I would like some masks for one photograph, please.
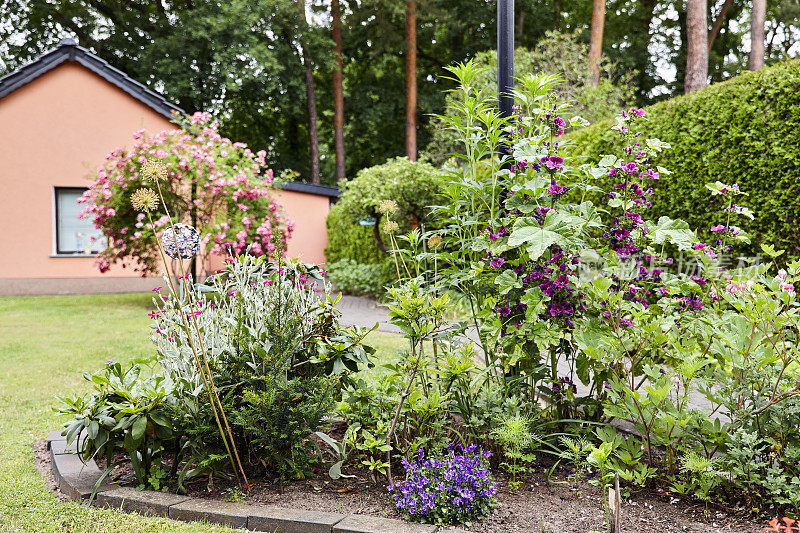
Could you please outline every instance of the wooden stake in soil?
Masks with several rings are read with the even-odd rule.
[[[608,488],[609,514],[610,529],[611,533],[621,533],[621,497],[619,485],[619,477],[617,473],[614,482],[614,488]]]

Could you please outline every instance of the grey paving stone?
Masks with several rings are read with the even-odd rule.
[[[91,494],[97,481],[101,477],[102,473],[93,460],[84,464],[76,454],[54,454],[51,449],[51,458],[53,462],[53,469],[59,490],[72,499],[76,500],[87,499]],[[114,487],[105,482],[98,487],[98,492],[109,490]]]
[[[56,454],[51,447],[50,456],[52,463],[53,472],[57,482],[65,475],[86,471],[90,472],[99,470],[93,461],[84,464],[78,456],[73,454]]]
[[[95,507],[104,507],[153,516],[168,516],[170,506],[178,504],[190,499],[186,496],[152,491],[138,491],[130,487],[118,487],[98,494],[93,503]]]
[[[331,533],[332,526],[345,518],[344,514],[333,513],[266,506],[259,506],[253,505],[248,521],[248,529],[259,531],[267,531],[275,533]]]
[[[56,440],[49,443],[50,447],[51,453],[55,455],[62,454],[75,454],[77,451],[77,441],[73,442],[68,447],[65,440]]]
[[[252,506],[247,504],[222,502],[193,498],[169,507],[168,517],[173,519],[187,521],[200,521],[205,520],[211,523],[226,525],[237,528],[246,528]]]
[[[53,430],[48,433],[48,439],[47,437],[48,445],[49,446],[51,442],[59,441],[66,441],[66,436],[62,436],[61,434],[61,430]]]
[[[333,526],[332,533],[433,533],[437,530],[436,526],[424,524],[414,524],[400,520],[368,516],[364,515],[349,515],[340,522]]]

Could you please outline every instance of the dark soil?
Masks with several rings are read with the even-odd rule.
[[[562,476],[556,472],[548,485],[540,472],[524,479],[518,491],[510,491],[506,482],[501,485],[498,497],[500,504],[495,513],[482,523],[462,528],[475,533],[539,532],[554,533],[587,533],[592,530],[605,531],[603,506],[599,489],[587,483],[580,485],[580,495],[576,497]],[[364,471],[345,468],[345,473],[358,474],[358,478],[331,480],[323,470],[312,479],[294,482],[282,487],[264,479],[251,479],[251,490],[242,501],[232,481],[207,478],[185,485],[193,497],[267,504],[283,507],[311,509],[318,511],[365,514],[400,519],[386,495],[385,482],[375,483],[364,476]],[[701,533],[714,532],[751,533],[761,532],[766,521],[758,523],[735,511],[683,499],[658,491],[639,491],[622,503],[623,530],[627,532]],[[49,457],[43,443],[35,445],[38,470],[48,478],[48,487],[53,488]],[[116,469],[111,478],[121,485],[136,485],[130,470],[123,466]]]

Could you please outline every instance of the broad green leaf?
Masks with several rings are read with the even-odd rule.
[[[618,159],[615,155],[606,155],[599,161],[598,165],[601,167],[608,168],[613,167],[617,163]]]
[[[145,416],[138,416],[133,423],[131,430],[131,435],[133,440],[137,442],[141,440],[144,434],[146,428],[147,420]]]
[[[697,238],[695,234],[691,229],[688,223],[682,220],[674,220],[666,216],[661,216],[656,225],[650,227],[650,233],[648,234],[655,244],[661,244],[668,241],[676,245],[681,250],[690,250],[695,242],[697,242]]]
[[[553,244],[559,244],[568,245],[570,241],[569,237],[574,228],[568,223],[572,216],[551,211],[546,216],[542,226],[537,219],[530,217],[523,218],[516,221],[508,242],[509,246],[518,246],[522,244],[527,244],[527,250],[531,260],[535,261]]]
[[[495,283],[498,287],[501,294],[505,295],[511,290],[515,288],[519,288],[522,286],[522,282],[518,278],[517,274],[512,270],[506,270],[495,278]]]

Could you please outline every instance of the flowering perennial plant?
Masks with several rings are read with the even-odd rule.
[[[131,146],[117,148],[108,154],[96,173],[94,182],[78,202],[87,204],[78,217],[93,216],[94,223],[108,238],[108,247],[98,255],[97,264],[102,273],[107,271],[113,263],[121,263],[124,268],[129,265],[142,274],[155,273],[159,259],[154,240],[163,238],[169,223],[166,211],[143,192],[131,199],[130,192],[158,181],[174,222],[187,222],[193,218],[194,225],[201,229],[200,242],[205,252],[222,255],[231,249],[238,254],[248,249],[251,255],[265,255],[284,248],[293,228],[293,222],[286,219],[271,195],[273,184],[273,171],[264,167],[265,151],[254,153],[242,143],[222,137],[218,132],[219,123],[207,113],[197,112],[189,118],[174,117],[181,127],[150,134],[143,129],[134,132]],[[146,219],[143,210],[152,210],[153,223]]]
[[[402,463],[407,473],[407,479],[387,488],[398,511],[410,520],[445,525],[460,523],[467,524],[490,514],[496,503],[497,485],[489,469],[488,462],[491,452],[483,451],[475,444],[465,447],[460,444],[455,448],[452,443],[443,453],[432,455],[426,458],[424,450],[420,449],[412,463],[403,458]]]

